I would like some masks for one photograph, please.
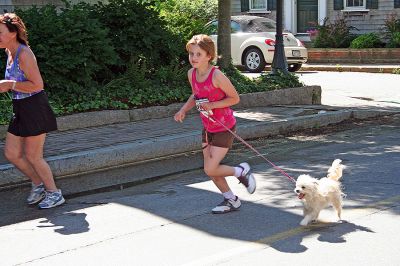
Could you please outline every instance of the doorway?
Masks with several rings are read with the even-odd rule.
[[[318,0],[297,0],[297,32],[300,33],[306,33],[308,29],[312,28],[312,23],[317,23],[318,21]]]

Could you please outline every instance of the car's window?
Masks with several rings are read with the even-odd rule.
[[[217,21],[213,21],[211,22],[207,24],[206,24],[205,28],[206,32],[205,33],[209,35],[216,35],[218,30],[218,23]]]
[[[236,33],[241,31],[241,27],[240,24],[234,21],[231,21],[231,33]]]
[[[206,33],[210,35],[216,35],[218,32],[218,21],[212,21],[206,25]],[[234,21],[231,21],[231,33],[236,33],[241,31],[241,25],[238,23]]]
[[[256,20],[252,20],[244,21],[242,22],[242,26],[245,32],[272,32],[276,31],[276,24],[274,21],[267,19],[254,19]]]

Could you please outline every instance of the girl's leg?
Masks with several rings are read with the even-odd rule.
[[[221,192],[224,193],[230,191],[229,186],[225,178],[227,176],[233,176],[235,172],[234,167],[224,165],[220,165],[220,163],[226,155],[229,149],[230,148],[225,148],[213,146],[209,146],[205,143],[203,143],[203,147],[208,146],[203,149],[204,165],[204,169],[205,173],[209,176]]]
[[[25,152],[26,160],[29,162],[44,184],[47,191],[51,191],[53,192],[58,190],[55,184],[52,172],[48,164],[43,157],[43,149],[46,135],[45,133],[37,136],[25,137]]]
[[[38,185],[42,182],[41,178],[23,154],[23,150],[25,141],[23,137],[16,136],[10,133],[7,133],[4,153],[6,158],[14,165],[25,175],[31,180],[33,184]]]

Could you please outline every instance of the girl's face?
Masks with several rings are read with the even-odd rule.
[[[189,47],[189,61],[193,68],[197,68],[208,67],[211,57],[205,50],[201,49],[199,45],[195,44],[191,44]]]
[[[10,32],[5,24],[1,23],[0,24],[0,48],[7,48],[9,43],[16,38],[16,32]]]

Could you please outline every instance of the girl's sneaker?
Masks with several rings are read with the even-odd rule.
[[[237,195],[235,199],[227,199],[225,198],[223,202],[222,202],[214,208],[212,209],[212,213],[215,214],[221,214],[226,213],[240,209],[241,203]]]
[[[249,193],[252,194],[255,192],[256,188],[256,182],[254,177],[250,170],[250,167],[248,163],[240,163],[238,167],[243,169],[240,177],[238,177],[239,182],[243,184],[246,188]]]
[[[41,209],[47,209],[55,207],[60,205],[64,203],[65,201],[65,200],[62,195],[61,190],[57,190],[59,191],[52,192],[46,191],[46,196],[44,200],[40,202],[38,206],[40,210]]]
[[[27,199],[27,203],[30,205],[32,205],[38,203],[44,199],[45,197],[45,188],[43,183],[42,183],[38,185],[34,185],[32,182],[32,187],[29,195]]]

